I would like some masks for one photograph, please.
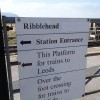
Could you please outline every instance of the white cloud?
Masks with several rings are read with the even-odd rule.
[[[12,4],[13,0],[0,0],[0,6],[4,6],[7,5]]]
[[[7,4],[5,5],[7,6],[3,6],[0,2],[1,6],[0,4],[1,8],[1,10],[7,12],[12,12],[18,14],[19,16],[32,17],[100,17],[100,14],[98,13],[100,8],[100,4],[96,3],[59,3],[55,4],[39,3],[27,3],[13,4],[13,0],[8,0],[4,0],[4,2],[2,1],[3,4],[6,1]],[[9,1],[11,2],[7,3]]]

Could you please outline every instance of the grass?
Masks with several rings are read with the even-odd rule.
[[[8,37],[8,44],[11,45],[16,45],[16,32],[14,31],[10,31],[7,33]]]

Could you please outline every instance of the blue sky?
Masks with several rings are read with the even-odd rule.
[[[68,17],[75,18],[73,17],[82,18],[99,18],[100,16],[99,9],[100,11],[100,0],[0,0],[0,7],[2,12],[11,12],[17,14],[18,16],[25,17],[65,17],[70,18]]]

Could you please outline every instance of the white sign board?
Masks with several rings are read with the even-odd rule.
[[[80,97],[84,94],[85,82],[85,76],[86,58],[85,56],[87,52],[88,39],[89,31],[89,23],[88,19],[77,19],[73,18],[73,19],[69,18],[65,19],[61,18],[16,18],[16,24],[17,40],[18,54],[20,83],[21,99],[22,100],[67,100],[65,99],[71,100],[75,98]]]
[[[85,74],[85,70],[79,70],[81,71],[77,71],[62,73],[58,74],[50,75],[39,77],[34,78],[26,79],[20,81],[20,86],[22,89],[20,90],[21,94],[21,100],[74,100],[72,99],[77,98],[81,96],[82,96],[85,90],[85,83],[84,85],[85,81],[85,77],[84,79]]]

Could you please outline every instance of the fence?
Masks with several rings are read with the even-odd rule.
[[[86,68],[86,85],[94,78],[100,77],[100,66],[95,66],[91,68]],[[13,94],[21,92],[20,91],[19,85],[19,81],[20,80],[11,82],[12,79],[11,78],[7,78],[9,79],[9,83],[10,85],[9,86],[13,85],[11,86],[13,87],[9,87],[10,89],[10,91],[12,95],[10,95],[13,96]],[[17,57],[17,46],[15,45],[8,45],[6,46],[5,44],[5,51],[8,51],[8,53],[6,53],[6,58],[7,56],[12,57],[16,55]],[[19,64],[17,60],[16,58],[16,61],[11,61],[13,60],[7,61],[11,63],[8,65],[7,63],[9,72],[8,74],[8,77],[11,77],[11,68],[18,65]],[[89,45],[89,47],[96,46],[100,46],[100,42],[89,41],[88,47]],[[96,52],[94,53],[89,53],[85,56],[88,57],[93,56],[100,55],[100,52]],[[100,89],[92,91],[89,92],[86,92],[85,95],[87,95],[95,93],[100,92]],[[8,42],[6,40],[9,40],[10,38],[10,40],[15,38],[17,37],[8,37],[8,39],[6,39],[6,36],[4,40],[6,44]],[[6,31],[7,32],[5,29],[4,33],[4,35]],[[13,100],[13,98],[11,97],[12,99],[10,100]],[[9,58],[6,59],[9,60]]]

